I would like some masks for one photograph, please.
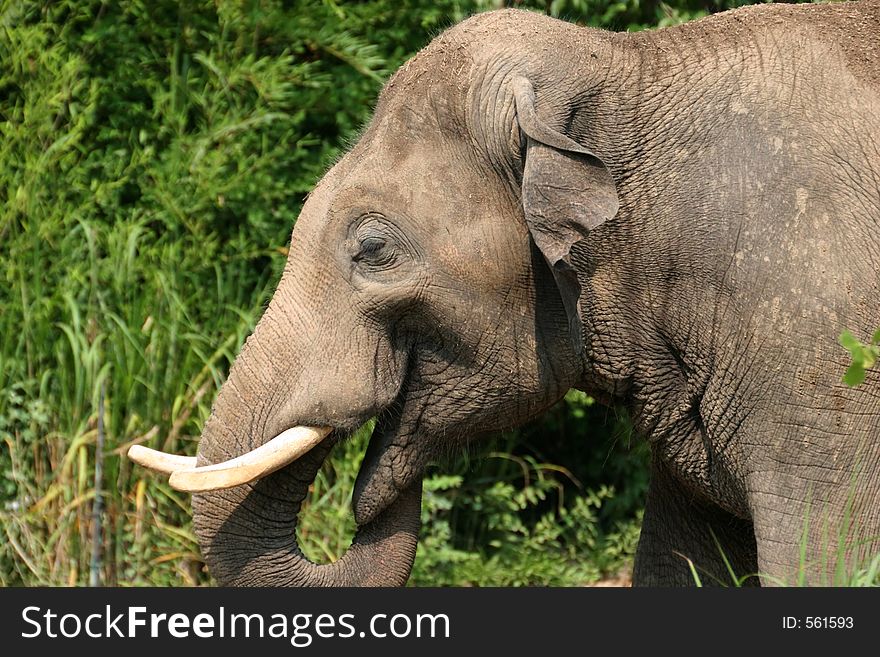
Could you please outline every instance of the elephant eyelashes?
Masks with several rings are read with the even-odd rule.
[[[362,239],[359,244],[357,253],[353,257],[354,262],[370,266],[377,267],[388,266],[394,259],[395,251],[387,242],[384,238],[377,236],[369,236]]]
[[[383,238],[375,237],[368,237],[360,243],[360,252],[355,256],[355,260],[360,260],[366,258],[370,258],[374,257],[382,251],[386,247],[386,242]]]

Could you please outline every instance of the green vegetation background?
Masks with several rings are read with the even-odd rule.
[[[0,585],[80,585],[91,580],[112,585],[192,585],[210,583],[191,530],[188,498],[121,457],[134,442],[190,455],[230,363],[270,296],[284,261],[287,241],[305,194],[368,118],[383,79],[444,28],[474,12],[511,4],[605,29],[632,30],[672,24],[745,3],[726,0],[562,0],[508,3],[483,0],[254,1],[82,0],[0,0],[0,340]],[[645,446],[631,445],[625,412],[595,407],[585,395],[573,392],[538,423],[504,436],[481,453],[433,468],[426,484],[422,539],[412,580],[415,585],[585,584],[626,569],[634,552],[647,477]],[[318,479],[299,534],[307,553],[321,561],[341,555],[351,536],[349,498],[366,437],[360,436],[338,449]],[[94,512],[100,414],[103,439],[102,505]],[[99,549],[91,547],[97,517]]]

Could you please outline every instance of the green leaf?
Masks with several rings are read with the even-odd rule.
[[[855,387],[863,382],[865,378],[865,370],[862,365],[854,362],[847,370],[843,378],[844,383],[851,387]]]
[[[866,363],[866,352],[863,347],[859,347],[851,350],[851,355],[852,363],[861,367],[864,368],[868,366]]]
[[[840,335],[839,342],[844,348],[853,353],[857,351],[862,347],[862,343],[848,330],[844,330]]]

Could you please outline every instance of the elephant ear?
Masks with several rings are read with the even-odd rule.
[[[614,181],[609,170],[599,158],[588,149],[546,124],[537,116],[534,91],[529,81],[521,77],[513,80],[517,120],[525,141],[522,186],[522,200],[526,222],[533,241],[544,256],[555,278],[568,318],[573,345],[579,354],[583,347],[579,301],[581,289],[570,256],[572,246],[605,221],[615,216],[619,203]]]

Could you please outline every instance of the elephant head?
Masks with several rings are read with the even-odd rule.
[[[488,432],[516,426],[540,414],[578,383],[584,366],[580,287],[570,256],[572,246],[619,210],[613,176],[587,143],[578,143],[565,128],[572,107],[558,101],[567,72],[548,73],[539,54],[483,38],[500,22],[517,30],[540,18],[522,13],[505,12],[477,17],[442,35],[394,75],[384,88],[371,123],[354,148],[329,170],[307,199],[292,234],[288,260],[274,296],[234,364],[203,430],[196,468],[189,462],[168,461],[174,486],[194,491],[195,529],[213,576],[222,584],[321,585],[402,585],[409,575],[417,542],[422,477],[425,466]],[[316,566],[302,555],[295,538],[298,510],[330,448],[372,418],[378,418],[353,491],[353,512],[358,529],[350,550],[334,564]]]

